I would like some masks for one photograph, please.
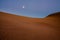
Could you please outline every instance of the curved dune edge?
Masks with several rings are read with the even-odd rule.
[[[3,12],[0,12],[0,16],[1,26],[0,24],[1,35],[0,33],[1,37],[0,35],[1,40],[60,40],[60,33],[59,35],[60,31],[60,13],[59,15],[60,12],[57,12],[57,15],[56,13],[52,15],[52,14],[44,18],[34,18],[22,16],[15,15]]]

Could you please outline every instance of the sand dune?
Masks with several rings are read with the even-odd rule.
[[[54,14],[52,14],[44,18],[33,18],[29,17],[21,16],[16,15],[3,12],[0,12],[0,39],[3,40],[60,40],[60,12],[58,12]]]

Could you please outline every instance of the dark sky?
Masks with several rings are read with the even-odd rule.
[[[46,16],[51,13],[58,12],[60,11],[60,0],[0,0],[0,11],[8,12],[14,14],[19,15],[32,17],[36,17],[40,18],[41,16],[41,18]]]

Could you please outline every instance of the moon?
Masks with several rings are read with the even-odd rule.
[[[23,8],[25,8],[24,4],[22,7]]]

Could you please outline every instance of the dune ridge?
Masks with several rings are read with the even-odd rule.
[[[0,38],[1,40],[60,40],[60,16],[58,18],[57,15],[60,15],[60,14],[55,15],[56,13],[52,15],[51,13],[51,16],[49,15],[44,18],[31,18],[32,17],[18,16],[18,15],[10,14],[5,12],[0,12]],[[58,12],[57,13],[58,13]]]

